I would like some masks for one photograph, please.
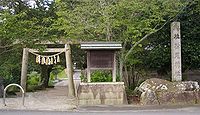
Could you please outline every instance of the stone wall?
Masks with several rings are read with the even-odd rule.
[[[198,82],[192,81],[174,82],[172,82],[165,80],[154,78],[152,78],[145,81],[140,85],[139,89],[142,93],[140,97],[140,103],[143,105],[174,105],[195,104],[200,103],[200,94]]]
[[[127,104],[126,96],[125,91],[124,83],[122,82],[103,82],[99,83],[100,82],[96,83],[80,83],[79,87],[78,88],[78,96],[79,104],[82,105],[97,105],[104,104],[108,105],[123,104]]]

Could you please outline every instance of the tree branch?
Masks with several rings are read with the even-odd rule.
[[[154,33],[155,33],[162,29],[167,23],[171,21],[172,20],[169,20],[167,21],[158,29],[147,34],[141,39],[135,43],[127,53],[125,56],[125,60],[126,60],[136,46],[142,42],[142,41],[146,39],[151,35]]]
[[[14,50],[18,48],[13,48],[11,49],[2,51],[1,53],[0,51],[0,55],[4,55],[2,54],[13,51]]]
[[[135,43],[127,53],[125,56],[124,60],[126,60],[136,46],[142,42],[142,41],[146,39],[151,35],[154,33],[158,32],[160,30],[168,23],[176,19],[184,10],[184,9],[188,7],[187,5],[181,9],[173,18],[171,18],[165,22],[162,26],[154,31],[151,32],[147,34],[141,39]],[[156,28],[158,24],[154,27],[155,28]]]
[[[0,45],[0,49],[8,48],[14,46],[16,44],[13,44],[9,45],[3,45],[5,46]]]

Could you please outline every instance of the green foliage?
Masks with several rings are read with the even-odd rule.
[[[34,71],[27,75],[28,78],[27,83],[27,91],[35,91],[37,88],[40,82],[41,77],[40,79],[40,73],[39,75],[38,73]]]
[[[86,55],[87,53],[79,47],[81,46],[79,45],[72,45],[71,49],[72,51],[72,62],[75,63],[76,63],[76,69],[85,69],[86,65],[86,61],[85,63],[86,59]]]
[[[45,40],[50,40],[54,39],[54,30],[51,29],[51,25],[56,17],[55,17],[52,4],[54,3],[49,4],[45,4],[47,0],[36,0],[37,4],[36,4],[35,8],[30,7],[28,3],[27,2],[29,1],[15,0],[7,0],[9,1],[4,0],[0,2],[0,66],[0,76],[4,78],[5,80],[5,85],[12,83],[19,83],[21,69],[22,49],[22,48],[26,47],[30,47],[39,48],[37,47],[39,46],[34,44]],[[33,70],[37,67],[33,67],[29,62],[29,69]]]
[[[52,73],[54,77],[60,73],[63,72],[64,67],[63,67],[60,65],[55,65],[52,69],[51,73]]]
[[[55,84],[54,79],[55,81],[55,76],[54,75],[50,73],[50,79],[49,77],[48,87],[54,87],[54,82]]]
[[[93,72],[92,71],[91,78],[91,82],[112,82],[112,76],[111,72],[107,71],[102,71],[98,70]]]
[[[199,36],[200,34],[198,30],[200,29],[200,22],[195,20],[200,18],[199,14],[200,12],[200,2],[197,0],[195,0],[190,2],[184,10],[180,13],[176,19],[178,21],[180,21],[181,25],[181,35],[182,63],[182,68],[183,72],[186,70],[199,69],[200,67],[199,60],[200,62],[200,55],[199,57],[200,51],[199,43],[200,41]],[[137,57],[141,59],[143,62],[144,67],[151,70],[157,70],[158,74],[163,75],[169,74],[171,70],[171,48],[170,44],[171,40],[170,33],[170,23],[163,28],[163,29],[156,33],[150,36],[149,42],[145,47],[146,49],[141,54],[137,54]]]
[[[110,38],[107,36],[111,34],[111,30],[113,19],[112,21],[114,12],[112,12],[114,5],[119,1],[117,0],[110,0],[106,1],[98,0],[89,0],[75,1],[65,0],[61,0],[57,2],[57,10],[58,20],[55,21],[54,27],[62,32],[63,30],[64,34],[63,35],[68,38],[80,39],[80,35],[82,40],[104,40]]]
[[[144,1],[140,0],[54,0],[56,1],[48,0],[36,0],[36,7],[30,7],[26,0],[3,0],[0,5],[6,7],[4,10],[1,6],[0,9],[0,77],[5,77],[5,84],[14,83],[19,83],[21,67],[22,48],[27,47],[44,49],[46,47],[40,48],[36,43],[47,40],[52,41],[64,39],[87,41],[120,41],[124,44],[124,48],[121,52],[121,58],[129,69],[136,65],[136,68],[144,68],[148,70],[152,69],[164,74],[170,70],[170,20],[175,17],[172,21],[176,20],[181,22],[182,46],[183,70],[192,69],[197,69],[200,67],[199,46],[199,29],[200,25],[198,19],[199,19],[200,5],[199,0],[186,1],[186,0],[165,0],[148,0]],[[78,62],[78,66],[84,64],[85,57],[82,52],[78,52],[74,51],[73,61]],[[111,80],[104,75],[111,76],[101,72],[93,76],[94,80],[105,81]],[[36,65],[35,67],[32,62],[29,66],[29,70],[34,71],[38,71]],[[138,42],[147,35],[150,35],[146,39],[139,43]],[[36,84],[37,78],[33,77],[31,81]],[[123,58],[130,52],[131,52],[127,59]],[[57,71],[53,71],[54,74],[60,73]],[[96,76],[103,76],[103,78],[99,78]],[[78,46],[72,49],[77,50]],[[162,26],[167,22],[166,26]],[[32,56],[30,60],[34,60]],[[80,66],[78,67],[82,68],[84,67]]]
[[[183,66],[183,70],[199,69],[200,67],[200,47],[199,42],[200,44],[200,38],[199,40],[200,32],[200,22],[195,20],[200,19],[200,1],[198,0],[193,0],[184,11],[185,12],[181,14],[178,19],[181,23],[181,27],[182,33],[181,31],[182,36],[181,40],[182,44],[182,54]]]
[[[92,72],[91,77],[91,82],[112,82],[112,72],[107,70],[96,70]],[[82,82],[87,82],[87,77],[85,72],[83,70],[80,77]],[[116,77],[116,81],[120,81],[120,78],[118,74]]]

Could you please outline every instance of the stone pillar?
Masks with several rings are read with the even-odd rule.
[[[72,64],[71,53],[71,49],[70,46],[71,45],[65,44],[65,49],[66,49],[65,53],[66,61],[66,72],[68,79],[68,96],[72,98],[76,97],[75,94],[75,89],[73,77],[73,72],[72,67],[73,69]]]
[[[112,77],[112,81],[115,82],[116,82],[116,52],[114,52],[113,59],[113,64]]]
[[[181,42],[180,27],[180,22],[173,22],[171,25],[171,55],[172,71],[172,81],[182,81],[182,76],[181,61]]]
[[[87,51],[87,82],[91,82],[91,76],[90,63],[90,51]]]
[[[29,49],[28,48],[24,48],[23,51],[22,63],[21,76],[21,85],[25,92],[26,92],[26,87],[27,75],[28,63],[28,59]]]

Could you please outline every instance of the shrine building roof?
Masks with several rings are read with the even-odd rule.
[[[81,45],[81,49],[88,50],[100,50],[104,49],[111,50],[118,50],[122,48],[122,44],[119,42],[82,42]]]

